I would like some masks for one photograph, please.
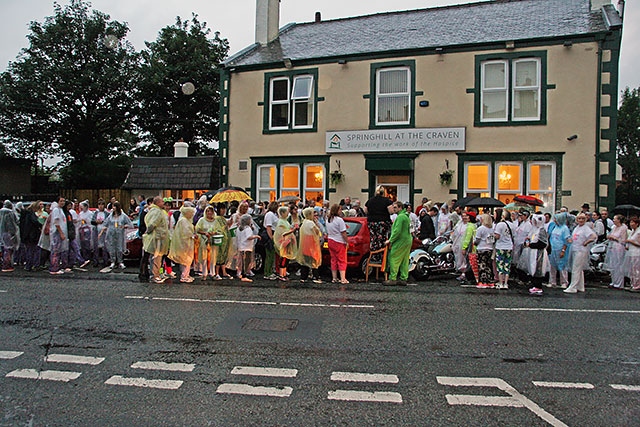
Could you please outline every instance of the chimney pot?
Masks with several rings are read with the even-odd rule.
[[[321,13],[322,12],[318,11],[316,12],[315,13],[315,23],[317,23],[321,22]]]
[[[189,144],[183,142],[181,137],[180,141],[176,142],[174,145],[174,157],[177,158],[184,158],[188,157],[188,150]]]

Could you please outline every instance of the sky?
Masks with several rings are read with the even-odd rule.
[[[137,50],[144,49],[144,41],[155,41],[160,29],[174,23],[176,15],[189,20],[193,11],[198,15],[200,20],[206,22],[211,31],[219,31],[221,37],[229,39],[231,55],[252,44],[255,37],[255,0],[92,0],[92,7],[109,15],[111,19],[128,23],[130,30],[128,38]],[[280,27],[291,22],[313,22],[315,12],[320,10],[323,19],[332,19],[397,10],[406,10],[470,2],[463,0],[375,0],[281,0]],[[29,32],[28,26],[31,21],[43,22],[45,17],[53,15],[53,0],[0,0],[0,16],[4,17],[0,30],[0,71],[4,71],[10,61],[14,60],[22,48],[28,45],[26,36]],[[640,0],[626,0],[621,57],[619,89],[640,87],[640,24]],[[57,0],[62,5],[66,5],[69,0]],[[618,0],[611,0],[616,5]]]

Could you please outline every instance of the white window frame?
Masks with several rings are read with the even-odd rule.
[[[320,163],[307,163],[302,165],[303,169],[303,189],[302,193],[305,201],[308,200],[307,195],[308,192],[322,192],[326,196],[325,192],[327,175],[325,169],[324,164]],[[316,167],[318,166],[322,169],[322,182],[320,187],[309,187],[307,181],[307,175],[306,171],[308,167]]]
[[[289,129],[289,125],[291,122],[291,102],[290,98],[291,90],[291,83],[290,78],[286,77],[275,77],[270,79],[269,96],[269,130],[284,130]],[[287,126],[273,126],[273,105],[287,105]],[[286,93],[288,98],[284,100],[273,100],[274,92],[274,83],[278,81],[287,81],[287,88]]]
[[[277,195],[277,188],[278,184],[277,180],[278,174],[278,167],[274,164],[262,164],[257,167],[257,175],[256,179],[257,183],[257,193],[256,195],[259,200],[262,200],[260,196],[261,192],[269,192],[273,191]],[[267,186],[263,186],[261,180],[261,170],[265,168],[272,169],[273,167],[276,179],[274,183],[276,187]]]
[[[470,193],[486,193],[493,194],[491,186],[492,164],[491,162],[465,162],[464,167],[464,194],[465,196]],[[468,172],[469,166],[487,166],[488,170],[488,174],[487,179],[488,188],[484,189],[476,189],[470,190],[468,184],[469,174]]]
[[[553,210],[555,206],[556,192],[556,185],[557,185],[555,177],[556,177],[556,162],[550,161],[533,161],[527,163],[527,184],[526,188],[527,190],[527,195],[540,194],[552,194],[553,205],[549,207],[545,205],[545,208],[549,208]],[[552,190],[533,190],[531,187],[531,166],[551,166],[551,176]]]
[[[290,109],[291,113],[290,116],[291,118],[290,123],[292,129],[307,129],[313,127],[314,109],[313,94],[314,96],[314,79],[313,75],[307,74],[294,76],[292,85],[291,86],[291,104]],[[308,104],[310,112],[310,123],[303,125],[296,125],[296,104]],[[309,79],[306,96],[296,96],[294,95],[296,91],[297,83],[305,79]]]
[[[516,59],[511,61],[512,69],[512,86],[511,109],[511,121],[539,121],[541,113],[541,59],[538,57],[531,57],[529,58],[522,58]],[[520,91],[530,91],[532,90],[536,90],[537,96],[537,115],[534,117],[523,117],[517,118],[515,117],[516,93]],[[526,86],[517,86],[516,81],[516,64],[522,62],[534,62],[536,65],[536,85]]]
[[[397,67],[381,68],[376,71],[375,117],[375,124],[381,126],[393,126],[410,124],[412,115],[413,114],[411,102],[411,68],[407,66]],[[406,121],[379,121],[379,102],[380,98],[391,97],[397,97],[399,96],[406,96],[407,100],[408,112]],[[400,71],[406,71],[407,85],[407,92],[388,93],[382,94],[380,92],[380,77],[381,73],[393,71]]]
[[[515,194],[513,195],[523,194],[522,190],[523,186],[524,166],[522,162],[504,161],[494,162],[495,172],[494,187],[495,191],[492,193],[495,198],[499,194]],[[518,166],[520,169],[518,188],[517,190],[501,190],[499,185],[500,175],[500,166]]]
[[[509,68],[510,64],[508,60],[492,60],[488,61],[482,62],[481,67],[481,88],[480,111],[480,118],[481,122],[507,122],[509,119],[509,99],[508,97],[509,93],[508,84]],[[484,117],[484,101],[485,93],[498,93],[503,91],[505,99],[505,118],[488,118]],[[504,85],[500,88],[485,88],[485,70],[486,66],[495,64],[503,64],[505,68],[504,77]]]
[[[284,192],[297,192],[300,194],[301,190],[300,185],[300,176],[301,164],[295,163],[289,163],[285,164],[278,165],[280,166],[279,174],[280,180],[279,197],[282,197]],[[284,175],[284,170],[289,167],[295,167],[298,172],[297,176],[298,182],[298,187],[284,187],[285,182]]]

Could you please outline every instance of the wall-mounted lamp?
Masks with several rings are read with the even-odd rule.
[[[506,49],[515,49],[515,41],[507,41],[505,44]]]
[[[234,67],[230,68],[228,70],[230,73],[235,72],[236,68]]]
[[[435,47],[435,52],[439,54],[442,54],[443,52],[443,48],[441,47],[437,47],[436,49]]]
[[[577,139],[578,137],[578,135],[576,134],[574,134],[568,137],[567,138],[568,141],[573,141]]]
[[[419,106],[422,107],[428,107],[429,105],[429,101],[427,100],[422,100],[419,102]]]
[[[284,58],[283,60],[285,68],[289,69],[293,68],[293,66],[292,62],[290,58]]]
[[[563,46],[568,48],[572,47],[573,43],[571,40],[567,40],[563,42]]]
[[[339,61],[338,59],[338,64],[342,65],[346,65],[347,63],[348,62],[344,59],[340,59]]]

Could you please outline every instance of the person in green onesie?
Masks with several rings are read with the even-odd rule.
[[[389,279],[382,284],[390,286],[395,285],[406,285],[408,279],[409,257],[413,240],[410,231],[410,221],[408,213],[401,202],[397,201],[390,206],[390,214],[396,213],[397,217],[393,223],[389,239],[385,243],[391,246],[388,255],[388,263]]]

